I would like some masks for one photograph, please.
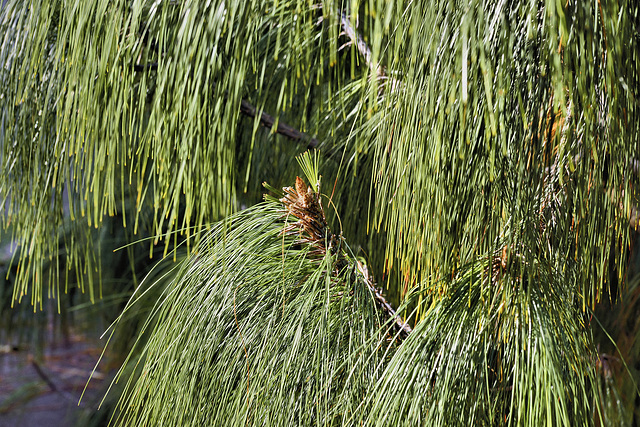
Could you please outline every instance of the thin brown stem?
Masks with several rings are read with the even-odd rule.
[[[412,328],[406,323],[385,298],[381,290],[375,286],[375,282],[371,276],[366,266],[359,262],[358,263],[357,268],[363,275],[369,288],[378,304],[388,317],[394,320],[394,327],[399,334],[400,340],[407,338],[412,331]]]
[[[347,36],[356,47],[363,59],[365,63],[370,70],[375,79],[379,82],[379,95],[382,95],[387,85],[390,84],[392,89],[399,87],[400,81],[388,77],[385,72],[384,67],[377,62],[373,60],[373,55],[370,48],[359,33],[355,30],[351,24],[351,20],[345,12],[341,12],[341,23],[344,34]]]
[[[285,123],[279,121],[277,127],[272,131],[278,134],[288,137],[288,138],[298,142],[306,142],[308,149],[316,148],[319,144],[318,140],[295,128]],[[254,118],[258,115],[257,110],[249,101],[242,99],[240,107],[240,112],[249,117]],[[272,116],[262,111],[259,118],[260,124],[272,130],[277,120]],[[158,69],[158,62],[147,64],[133,64],[134,71],[139,72],[144,72]]]
[[[350,18],[343,11],[341,14],[341,22],[344,33],[345,33],[356,47],[360,53],[373,75],[375,75],[377,79],[382,79],[385,75],[383,68],[376,62],[372,58],[372,54],[371,50],[364,40],[356,31],[351,24]]]
[[[307,148],[310,149],[317,147],[319,145],[319,141],[300,131],[284,123],[279,121],[277,126],[274,132],[287,137],[295,141],[303,142],[307,142]],[[246,100],[243,99],[241,103],[240,110],[246,116],[254,118],[257,116],[257,109]],[[275,121],[274,117],[264,112],[261,111],[259,119],[262,125],[270,129],[274,128]]]

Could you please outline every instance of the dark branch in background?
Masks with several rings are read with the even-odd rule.
[[[383,68],[372,60],[372,54],[371,50],[364,40],[355,30],[351,25],[350,19],[343,11],[341,14],[341,23],[344,32],[355,45],[369,68],[379,81],[383,81],[386,77]],[[291,126],[279,121],[277,127],[273,131],[278,134],[285,136],[297,142],[306,142],[308,149],[315,148],[319,145],[319,141]],[[243,99],[241,103],[240,111],[245,115],[252,118],[257,117],[257,109],[248,101]],[[158,68],[158,62],[146,64],[133,63],[133,68],[135,72],[156,71]],[[262,111],[259,118],[260,124],[272,130],[276,121],[274,117]]]
[[[355,30],[351,25],[349,17],[343,12],[341,15],[341,21],[344,32],[355,45],[369,68],[378,80],[385,80],[385,75],[383,68],[372,60],[372,55],[371,50],[364,40]],[[273,131],[298,142],[306,142],[309,149],[315,148],[319,145],[319,141],[291,126],[279,121],[277,127]],[[257,109],[248,101],[243,98],[240,109],[241,113],[254,119],[257,115]],[[133,63],[133,68],[135,72],[156,71],[158,68],[158,62],[146,64]],[[262,111],[259,118],[260,124],[272,130],[276,121],[274,117]]]
[[[282,122],[278,122],[277,128],[273,131],[287,137],[295,141],[306,142],[309,149],[317,147],[319,143],[318,139],[313,138],[306,134]],[[257,111],[255,107],[247,101],[243,99],[241,103],[240,111],[244,114],[249,117],[255,118],[257,114]],[[259,119],[261,124],[267,128],[272,129],[275,122],[275,118],[264,112],[262,112]]]
[[[154,63],[144,64],[134,64],[133,67],[134,71],[139,72],[149,71],[158,69],[158,64],[159,63],[155,62]]]
[[[319,141],[316,139],[284,123],[279,121],[277,127],[273,131],[297,142],[307,142],[307,149],[315,148],[319,145]],[[248,101],[243,98],[240,108],[241,113],[249,117],[254,118],[257,116],[257,109]],[[269,129],[273,129],[276,120],[274,117],[262,111],[259,118],[260,124]],[[147,64],[133,64],[134,71],[139,72],[149,71],[158,69],[158,62]]]

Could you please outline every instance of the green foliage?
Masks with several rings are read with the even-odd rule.
[[[41,2],[11,1],[0,11],[0,33],[4,34],[0,56],[0,99],[3,173],[0,188],[0,199],[7,208],[3,221],[13,226],[14,236],[23,248],[14,299],[31,294],[34,305],[42,299],[44,261],[56,258],[64,214],[85,224],[64,248],[71,256],[84,262],[88,272],[98,267],[86,227],[100,227],[104,215],[125,214],[125,199],[135,201],[133,214],[123,218],[123,224],[138,232],[140,209],[152,206],[153,216],[149,231],[159,240],[183,229],[189,242],[209,223],[238,209],[238,188],[247,188],[259,120],[255,120],[250,138],[237,139],[241,102],[247,93],[260,112],[266,106],[277,112],[308,102],[312,86],[325,80],[323,60],[336,55],[328,40],[335,40],[338,31],[330,25],[317,26],[317,21],[333,7],[329,4],[322,12],[303,3],[250,1],[216,2],[165,2],[125,1],[73,2],[45,0]],[[296,121],[307,127],[307,113]],[[63,188],[68,192],[68,200],[63,200]],[[57,283],[49,282],[50,293]],[[238,177],[237,169],[247,171]]]
[[[400,268],[415,281],[449,277],[456,268],[495,250],[496,240],[509,228],[508,246],[520,245],[552,255],[554,268],[561,270],[575,259],[582,259],[574,285],[586,304],[594,305],[607,283],[610,262],[620,280],[624,274],[632,206],[638,186],[638,175],[633,173],[632,162],[639,152],[637,91],[639,87],[638,5],[631,2],[562,2],[436,1],[411,3],[399,11],[395,2],[385,6],[396,26],[374,33],[373,46],[385,41],[390,48],[379,51],[385,64],[407,58],[396,66],[403,81],[378,104],[374,142],[377,168],[376,225],[388,232],[387,257],[400,263]]]
[[[594,418],[606,424],[629,419],[617,390],[635,391],[624,371],[608,368],[597,345],[609,338],[592,334],[591,308],[620,296],[635,302],[635,286],[624,292],[632,226],[638,223],[640,8],[633,0],[589,2],[470,0],[311,2],[299,0],[129,1],[13,0],[0,8],[0,196],[3,223],[18,245],[11,303],[28,297],[35,306],[75,285],[95,300],[94,277],[101,277],[105,216],[112,215],[126,228],[125,243],[151,235],[150,254],[167,254],[172,245],[189,254],[175,269],[165,263],[158,284],[137,290],[124,313],[135,323],[135,308],[150,316],[132,329],[139,340],[122,372],[124,390],[115,420],[124,424],[464,424],[589,424]],[[416,329],[399,346],[384,343],[386,328],[366,278],[357,271],[354,253],[360,254],[398,302],[413,287],[404,314],[418,310]],[[291,205],[327,203],[327,222],[340,224],[340,232],[306,240],[299,237],[320,223],[295,217]],[[286,216],[275,199],[234,214],[257,202],[263,180],[277,187],[291,185]],[[324,154],[307,154],[300,162],[313,191],[295,181],[295,155],[317,140]],[[307,134],[289,140],[275,134],[283,121]],[[636,324],[622,351],[637,358]],[[274,116],[269,132],[261,131],[262,111]],[[620,319],[606,325],[627,324],[634,315],[619,311]]]
[[[280,203],[272,201],[248,209],[220,223],[209,232],[160,298],[148,321],[149,339],[140,350],[139,379],[126,385],[116,423],[124,425],[158,424],[177,425],[305,425],[338,422],[353,413],[374,376],[381,325],[372,297],[362,275],[356,272],[354,260],[340,272],[335,270],[338,255],[326,254],[324,258],[311,257],[309,245],[300,246],[296,236],[281,235],[287,220]],[[371,355],[371,360],[361,360],[356,356],[361,352]],[[127,310],[137,309],[134,303]]]
[[[494,258],[481,260],[462,269],[454,280],[447,284],[447,296],[429,300],[424,318],[393,355],[374,390],[368,396],[367,425],[534,425],[538,424],[571,426],[587,424],[589,420],[603,420],[601,397],[597,394],[599,378],[596,363],[597,357],[590,332],[584,328],[585,316],[576,304],[566,304],[571,290],[566,288],[567,276],[547,264],[535,282],[524,280],[515,281],[505,280],[501,261],[497,253]],[[520,253],[518,263],[540,263],[544,261]]]

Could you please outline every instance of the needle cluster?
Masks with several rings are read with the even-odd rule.
[[[287,224],[281,233],[288,235],[299,235],[299,244],[311,244],[314,248],[309,254],[313,256],[324,257],[328,250],[333,254],[339,253],[342,237],[332,233],[328,226],[322,205],[320,193],[313,190],[312,186],[307,186],[302,178],[296,177],[295,187],[283,187],[284,195],[280,200],[285,208],[284,212],[286,217],[292,216],[298,220]]]

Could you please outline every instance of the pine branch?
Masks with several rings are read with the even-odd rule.
[[[365,62],[377,80],[383,82],[386,78],[383,67],[373,60],[371,50],[360,34],[352,27],[350,20],[346,13],[341,12],[341,23],[344,32],[355,45],[362,56]],[[285,123],[279,121],[277,126],[273,132],[280,134],[298,142],[307,142],[307,149],[316,148],[319,144],[318,140],[295,128]],[[257,117],[257,108],[244,98],[241,103],[240,111],[245,115],[252,118]],[[276,119],[268,113],[261,112],[259,119],[261,124],[269,129],[273,129]],[[134,71],[139,72],[154,71],[158,69],[158,62],[147,64],[133,64]],[[392,87],[396,86],[396,81],[394,78]],[[381,91],[385,88],[383,84]]]
[[[300,177],[296,177],[295,187],[283,187],[284,195],[280,200],[285,207],[283,211],[284,216],[290,216],[299,219],[285,227],[280,234],[298,236],[300,244],[311,244],[315,249],[309,253],[322,259],[329,252],[338,256],[335,267],[336,274],[340,274],[349,266],[349,262],[340,250],[343,239],[342,235],[336,235],[332,233],[328,226],[322,205],[319,191],[315,192],[312,186],[307,187],[306,183]],[[358,261],[356,267],[363,276],[369,289],[374,297],[376,303],[389,319],[394,321],[393,327],[401,340],[405,339],[412,331],[411,327],[399,316],[383,295],[381,290],[376,287],[373,279],[368,271],[367,267]]]

